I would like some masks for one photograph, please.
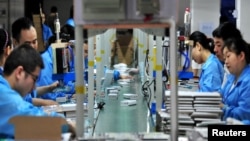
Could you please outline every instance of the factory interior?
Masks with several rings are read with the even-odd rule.
[[[10,85],[8,89],[13,89],[21,100],[20,104],[15,107],[11,104],[0,104],[0,115],[4,115],[0,120],[0,140],[28,140],[117,141],[156,141],[160,140],[175,141],[204,141],[225,139],[219,136],[231,136],[250,137],[250,128],[244,125],[250,125],[250,77],[247,73],[250,61],[247,47],[250,46],[250,36],[248,10],[250,0],[93,0],[0,0],[0,47],[7,44],[7,37],[10,36],[12,51],[9,56],[19,47],[16,43],[26,38],[24,32],[34,28],[36,36],[34,40],[23,42],[38,50],[44,65],[37,77],[33,72],[23,70],[34,79],[34,85],[29,93],[24,95],[19,92],[21,88]],[[9,92],[1,89],[6,88],[4,83],[8,82],[7,63],[12,57],[7,57],[6,63],[1,65],[0,92],[7,96],[0,96],[0,102],[12,98]],[[30,20],[32,24],[26,27],[21,22],[15,27],[16,22],[24,17]],[[40,95],[39,88],[49,86],[49,92]],[[35,100],[39,99],[47,103],[36,106]],[[6,32],[6,36],[1,35],[2,30]],[[227,135],[226,130],[234,133]],[[37,48],[33,47],[32,43],[37,44]],[[15,98],[12,103],[18,103]],[[26,100],[29,95],[31,101]],[[5,112],[10,105],[9,112]],[[26,36],[32,37],[32,33]],[[32,61],[32,57],[26,56]]]

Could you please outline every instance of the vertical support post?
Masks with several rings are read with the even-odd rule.
[[[94,70],[94,64],[95,66],[94,59],[94,37],[89,37],[88,40],[88,105],[87,103],[88,109],[88,118],[91,125],[93,125],[94,117],[94,72],[93,74]]]
[[[171,141],[178,141],[178,97],[177,76],[177,48],[176,31],[176,27],[175,23],[173,19],[170,19],[169,22],[171,26],[170,29],[170,85],[171,97],[170,95],[171,101],[170,105],[171,107],[171,123],[171,137],[170,135]]]
[[[75,56],[76,54],[75,64],[78,64],[76,65],[75,66],[75,71],[76,83],[75,85],[77,102],[76,105],[76,130],[77,138],[85,137],[84,136],[84,116],[83,101],[85,92],[85,88],[83,76],[83,63],[84,59],[83,54],[83,38],[82,25],[78,25],[78,23],[75,27],[75,37],[76,43],[75,45],[76,49]]]
[[[149,83],[153,81],[154,77],[153,79],[153,67],[154,69],[153,63],[154,65],[153,60],[153,51],[154,45],[153,36],[155,35],[149,35],[149,58],[148,56],[149,62]],[[151,92],[151,96],[150,103],[152,103],[154,99],[155,93],[154,89],[154,85],[150,85]]]
[[[105,53],[106,55],[107,49],[106,51],[107,46],[103,47],[102,45],[104,42],[104,34],[99,34],[101,35],[98,35],[99,40],[98,41],[98,45],[100,49],[101,53],[100,51],[101,55],[101,58],[105,58]],[[100,70],[98,70],[103,78],[105,74],[104,71],[104,59],[100,59],[102,60],[100,66],[101,64]],[[102,99],[106,96],[105,95],[102,91],[99,96],[100,99],[98,100],[104,100]]]
[[[104,46],[102,47],[104,52],[102,53],[105,53],[101,56],[103,56],[103,65],[107,67],[109,66],[108,63],[109,65],[109,61],[110,51],[109,53],[110,49],[110,46],[109,37],[111,33],[109,33],[113,30],[111,29],[107,29],[106,32],[102,33],[104,34],[103,37],[104,35],[103,39],[104,38],[103,42],[104,40]]]
[[[110,28],[112,29],[108,29],[105,33],[104,35],[105,41],[105,58],[104,56],[105,60],[104,64],[107,68],[111,68],[110,63],[111,65],[111,48],[113,44],[113,43],[116,39],[116,29]]]
[[[145,73],[145,68],[144,65],[145,67],[144,59],[146,58],[142,57],[145,55],[143,55],[144,47],[145,49],[143,42],[144,44],[144,38],[143,40],[144,36],[144,33],[140,30],[138,30],[138,56],[139,66],[140,72],[141,82],[144,83],[145,81],[145,77],[144,79]]]
[[[100,37],[101,39],[100,35],[96,35],[96,60],[97,70],[101,70],[101,62],[102,60],[101,55],[101,41]],[[96,94],[96,98],[97,102],[99,102],[101,93],[101,81],[102,73],[97,73],[96,76],[96,81],[97,79],[96,84],[96,89],[97,93]]]
[[[156,39],[156,47],[157,45],[156,52],[156,64],[155,68],[156,74],[156,95],[157,93],[156,98],[156,109],[157,111],[161,110],[162,104],[162,99],[163,101],[162,94],[163,96],[162,91],[162,82],[163,84],[162,79],[162,38],[161,36],[157,36]]]
[[[138,67],[139,63],[139,59],[138,54],[139,56],[138,52],[139,48],[138,50],[138,29],[134,28],[133,31],[133,38],[134,42],[133,43],[134,49],[134,53],[133,57],[136,62],[134,62],[134,67]]]

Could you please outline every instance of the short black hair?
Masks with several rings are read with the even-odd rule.
[[[4,75],[9,75],[19,66],[23,66],[24,70],[28,72],[34,72],[36,68],[36,67],[40,67],[42,70],[44,67],[43,61],[40,54],[40,53],[28,44],[23,44],[16,48],[15,48],[7,58],[7,59],[4,65]]]
[[[228,48],[229,51],[233,52],[237,55],[238,55],[242,52],[244,52],[245,56],[246,63],[249,64],[250,62],[250,47],[249,45],[244,39],[240,38],[227,38],[229,39],[225,40],[225,45],[224,47]]]
[[[227,22],[223,23],[212,32],[212,35],[213,37],[222,38],[224,41],[230,38],[243,38],[239,29],[237,29],[236,25],[234,23],[230,22]]]
[[[26,17],[22,17],[18,19],[12,24],[12,36],[15,40],[19,41],[20,39],[21,30],[29,29],[33,26],[34,28],[34,25],[31,19],[30,19]]]

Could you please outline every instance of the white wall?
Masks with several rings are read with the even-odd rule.
[[[249,27],[250,25],[249,10],[250,0],[236,0],[236,4],[237,14],[238,12],[237,17],[237,27],[241,32],[243,36],[243,37],[246,41],[250,43],[250,31]]]
[[[177,14],[179,14],[178,18],[178,22],[177,25],[182,26],[184,26],[184,13],[186,8],[190,8],[190,0],[179,0],[179,13]]]
[[[209,37],[212,37],[212,31],[219,25],[220,9],[220,0],[191,0],[191,22],[191,33],[194,31],[198,30],[203,32],[204,33]]]

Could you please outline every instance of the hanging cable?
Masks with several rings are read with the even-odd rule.
[[[145,65],[144,64],[145,69],[146,70],[144,70],[147,77],[149,77],[149,74],[147,70],[148,70],[149,66],[149,56],[148,58],[149,54],[149,49],[146,50],[146,55],[144,63]]]
[[[183,55],[185,58],[184,65],[183,63],[182,71],[187,71],[189,69],[190,65],[190,60],[188,56],[188,51],[186,48],[187,52],[187,53],[182,52],[184,51],[179,51],[181,55]]]
[[[166,48],[167,50],[169,46],[169,42],[170,41],[167,40],[163,41],[163,42],[162,46],[164,50],[163,53],[162,57],[163,56],[162,58],[163,66],[164,66],[162,72],[162,74],[163,82],[167,82],[169,78],[167,68],[167,64],[165,63],[169,60],[167,59],[165,59],[165,56],[167,56],[166,58],[168,57],[165,53],[166,53]],[[164,44],[167,43],[167,45]]]

